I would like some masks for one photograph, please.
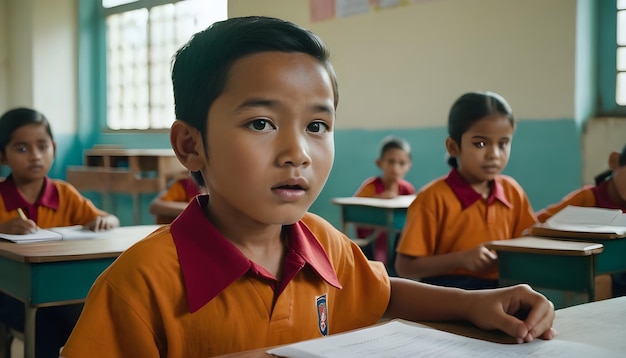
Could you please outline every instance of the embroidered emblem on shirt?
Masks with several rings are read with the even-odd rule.
[[[316,303],[318,318],[318,327],[320,332],[322,336],[328,336],[328,324],[327,293],[323,294],[323,295],[316,297]]]

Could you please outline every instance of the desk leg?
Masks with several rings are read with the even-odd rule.
[[[24,333],[24,358],[35,358],[35,329],[37,308],[25,302],[25,310]]]
[[[140,223],[140,209],[141,211],[140,205],[139,194],[135,191],[132,195],[133,204],[133,208],[134,214],[133,212],[134,220],[134,225],[139,225]]]
[[[387,261],[386,259],[387,270],[390,276],[397,276],[395,270],[395,260],[396,238],[396,233],[394,227],[394,216],[393,209],[389,209],[387,212],[387,229],[386,227],[387,245],[386,253]]]

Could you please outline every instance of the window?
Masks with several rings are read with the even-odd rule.
[[[123,129],[152,129],[169,128],[174,119],[174,106],[170,74],[171,59],[176,50],[187,41],[195,33],[207,27],[214,22],[227,19],[227,0],[183,0],[179,1],[151,0],[101,0],[102,11],[104,15],[106,32],[106,119],[107,127],[114,130]]]
[[[617,39],[616,66],[616,94],[615,99],[618,106],[626,106],[626,0],[617,0],[617,12],[616,35]]]

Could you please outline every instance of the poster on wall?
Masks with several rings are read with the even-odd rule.
[[[380,10],[418,3],[425,2],[434,1],[436,0],[309,0],[310,7],[311,21],[316,22],[336,18],[348,17],[373,11]]]

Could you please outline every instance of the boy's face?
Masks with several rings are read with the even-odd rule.
[[[11,134],[11,138],[6,147],[4,156],[0,155],[1,163],[7,165],[11,170],[14,180],[18,183],[28,182],[43,179],[48,173],[54,160],[55,149],[55,145],[43,124],[28,124],[18,128]]]
[[[460,149],[452,139],[450,139],[448,149],[451,156],[457,157],[458,165],[458,170],[462,177],[471,184],[481,184],[492,180],[501,173],[506,166],[510,155],[511,145],[514,129],[509,120],[506,116],[497,114],[488,116],[477,121],[462,135]]]
[[[333,87],[328,72],[314,57],[301,53],[263,52],[241,58],[234,63],[229,72],[224,90],[209,109],[206,141],[208,157],[202,171],[211,197],[209,212],[216,224],[257,225],[292,224],[301,218],[319,194],[330,172],[334,157],[334,144],[333,133],[335,116]]]

